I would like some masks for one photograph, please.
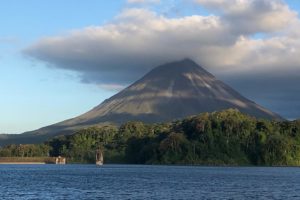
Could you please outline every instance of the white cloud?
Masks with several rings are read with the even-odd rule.
[[[102,88],[115,90],[121,89],[122,85],[133,82],[152,68],[163,63],[189,57],[219,77],[241,77],[250,77],[255,81],[257,77],[265,76],[265,82],[272,82],[268,91],[273,91],[282,84],[290,88],[291,94],[300,93],[298,84],[294,84],[298,77],[294,78],[292,84],[288,84],[290,74],[300,74],[300,23],[296,13],[281,1],[277,0],[268,1],[264,0],[198,0],[197,2],[222,14],[206,16],[196,15],[174,18],[170,18],[145,9],[126,9],[107,24],[102,26],[93,26],[71,31],[67,34],[43,38],[24,50],[24,54],[45,62],[56,68],[61,68],[78,72],[84,82],[97,84]],[[280,77],[281,81],[270,81],[275,76]],[[263,33],[264,37],[253,37],[258,33]],[[252,87],[248,85],[244,88]]]
[[[88,82],[109,82],[113,83],[118,82],[129,82],[135,79],[153,67],[162,63],[186,57],[196,58],[207,48],[213,45],[226,46],[233,44],[235,41],[235,36],[230,35],[230,30],[222,26],[219,18],[215,16],[203,17],[205,16],[190,16],[177,19],[169,19],[146,10],[142,9],[129,9],[120,14],[113,23],[98,27],[88,27],[82,30],[72,31],[68,35],[62,36],[44,38],[25,50],[26,54],[54,65],[56,67],[68,69],[77,71],[83,74],[83,79]],[[205,62],[205,57],[198,57]]]
[[[204,16],[196,15],[177,18],[168,18],[145,9],[126,9],[111,22],[103,26],[95,26],[73,31],[66,35],[44,38],[40,40],[25,50],[26,54],[49,63],[59,68],[63,68],[80,72],[85,82],[108,83],[127,83],[132,81],[155,66],[162,63],[187,57],[194,59],[200,64],[214,71],[232,73],[254,71],[279,70],[284,62],[286,68],[295,68],[300,59],[297,55],[300,47],[298,37],[290,37],[291,32],[262,39],[253,39],[245,34],[244,30],[237,31],[233,24],[224,23],[225,19],[221,16]],[[268,14],[273,15],[273,4],[265,4],[271,8],[263,10],[272,10]],[[294,15],[289,15],[295,26],[300,23],[295,20]],[[270,25],[268,32],[274,31],[275,25]],[[252,25],[260,32],[259,25]],[[247,10],[245,6],[236,6]],[[252,4],[246,4],[252,8]],[[287,5],[283,4],[284,10]],[[286,16],[284,11],[281,15]],[[277,7],[282,4],[276,4]]]
[[[239,32],[239,33],[250,34],[258,32],[271,32],[281,30],[297,20],[297,13],[291,10],[290,9],[287,4],[280,0],[195,0],[196,2],[205,7],[222,12],[223,19],[232,26],[232,28]]]

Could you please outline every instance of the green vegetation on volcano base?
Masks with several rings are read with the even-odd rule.
[[[273,121],[257,119],[241,113],[236,110],[231,109],[220,112],[206,113],[170,123],[154,124],[147,124],[140,122],[128,122],[118,127],[111,126],[99,127],[92,127],[80,130],[72,135],[56,137],[44,144],[36,145],[21,145],[10,145],[0,149],[0,156],[4,157],[7,156],[44,156],[47,154],[50,156],[66,156],[69,162],[82,163],[94,163],[95,159],[95,150],[100,147],[104,150],[105,163],[159,164],[189,164],[212,165],[274,165],[278,166],[295,165],[300,165],[300,121]]]

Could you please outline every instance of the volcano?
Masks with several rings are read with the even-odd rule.
[[[51,136],[70,133],[76,129],[106,123],[120,124],[129,121],[141,121],[149,123],[163,122],[170,121],[205,112],[210,112],[233,108],[237,109],[241,112],[259,118],[282,120],[280,116],[244,97],[236,91],[215,77],[190,59],[185,59],[180,61],[168,63],[157,67],[152,70],[143,77],[134,83],[86,113],[77,117],[24,134],[47,135]]]

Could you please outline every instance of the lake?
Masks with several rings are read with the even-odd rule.
[[[106,165],[99,167],[92,165],[0,165],[0,184],[1,199],[300,199],[300,168],[258,167],[209,167],[187,166],[158,166],[136,165]]]

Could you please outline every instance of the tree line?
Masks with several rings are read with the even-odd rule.
[[[271,166],[300,165],[300,120],[290,121],[273,121],[261,119],[257,119],[241,113],[233,108],[222,112],[205,113],[169,123],[153,124],[147,124],[140,122],[128,122],[118,127],[114,126],[91,127],[80,130],[71,135],[56,137],[42,144],[30,145],[22,145],[21,150],[19,145],[10,145],[0,149],[0,156],[45,156],[46,154],[50,156],[64,156],[68,158],[69,162],[80,163],[95,163],[95,151],[100,148],[104,153],[104,159],[106,163],[158,164],[188,164],[211,165],[264,165]]]

